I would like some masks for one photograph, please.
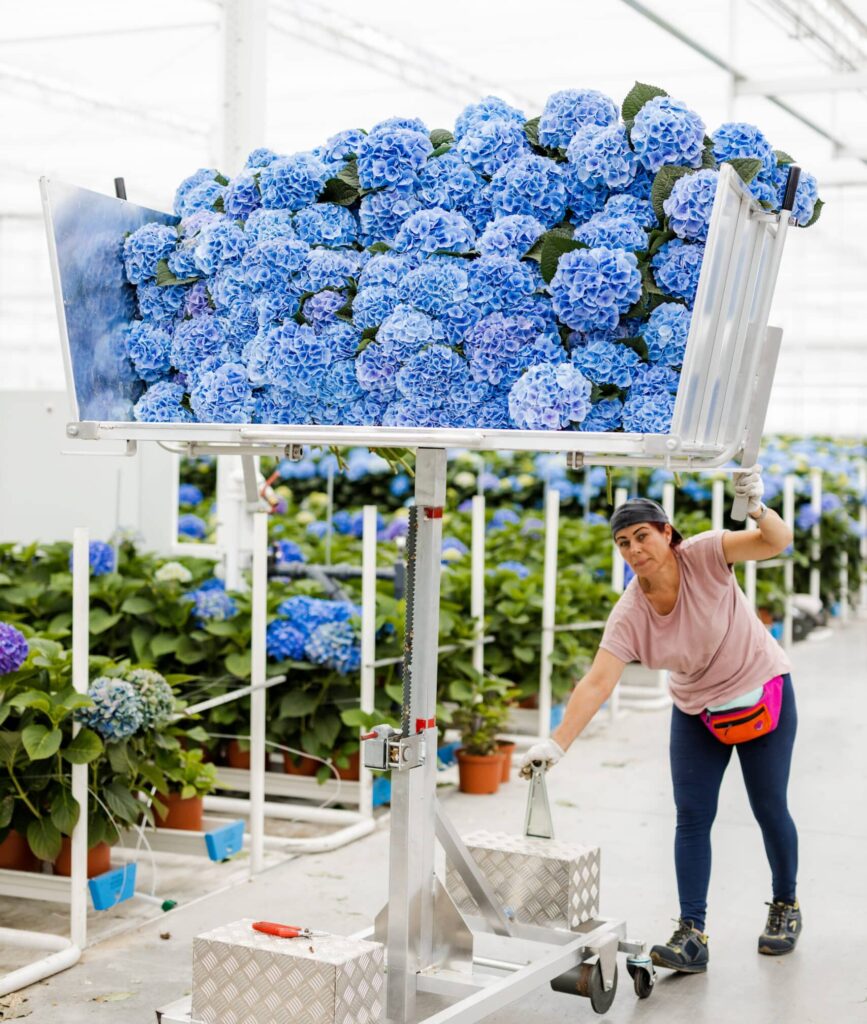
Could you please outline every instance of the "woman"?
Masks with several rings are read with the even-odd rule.
[[[792,541],[792,533],[778,515],[763,504],[760,466],[735,475],[735,493],[748,498],[748,513],[758,525],[757,531],[708,531],[684,541],[659,505],[648,499],[632,499],[618,508],[610,520],[615,545],[635,575],[610,615],[593,664],[572,693],[561,724],[549,740],[532,746],[523,759],[522,772],[527,775],[532,761],[554,765],[611,694],[627,663],[637,661],[652,669],[669,669],[673,703],[670,740],[670,759],[676,809],[675,864],[680,905],[679,925],[669,941],[650,950],[654,964],[680,972],[697,973],[708,969],[708,939],[704,931],[711,858],[710,830],[715,816],[722,777],[736,746],[751,807],[760,827],[772,873],[773,893],[766,925],[758,943],[758,952],[776,956],[794,950],[801,931],[801,914],[796,897],[797,832],[788,811],[786,795],[797,716],[787,655],[762,625],[737,584],[732,568],[734,562],[769,559],[781,553]],[[765,729],[733,743],[746,729]],[[778,700],[778,720],[772,721],[774,694]],[[723,728],[739,722],[740,733]]]

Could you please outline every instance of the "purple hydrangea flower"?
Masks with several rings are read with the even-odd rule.
[[[14,626],[4,622],[0,622],[0,676],[17,671],[26,661],[29,651],[28,643],[24,635]]]
[[[327,289],[316,293],[305,300],[302,307],[304,318],[317,330],[327,325],[341,322],[336,319],[336,314],[347,302],[347,292],[342,290],[335,290]]]
[[[512,314],[493,313],[480,320],[465,336],[464,347],[474,379],[505,388],[510,387],[529,366],[544,362],[550,364],[562,362],[567,358],[556,330],[540,333],[538,326],[526,317]]]

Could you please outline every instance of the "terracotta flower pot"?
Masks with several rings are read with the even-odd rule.
[[[360,777],[360,752],[356,752],[349,757],[349,763],[347,768],[337,768],[339,779],[347,781],[358,781]]]
[[[251,763],[251,750],[242,750],[238,740],[230,740],[227,749],[227,756],[228,766],[232,768],[239,769],[249,770]]]
[[[111,867],[111,846],[105,842],[100,842],[87,851],[87,877],[91,878],[109,871]],[[71,839],[63,836],[60,853],[54,862],[54,873],[68,878],[71,874]]]
[[[167,796],[160,794],[156,798],[167,807],[165,817],[155,814],[155,818],[157,827],[181,830],[201,831],[203,823],[203,797],[199,796],[187,798],[182,798],[180,793],[171,793]]]
[[[518,701],[518,707],[524,709],[538,709],[538,694],[533,694]]]
[[[38,860],[31,850],[25,837],[17,832],[11,831],[0,845],[0,868],[25,871],[36,871],[38,867]]]
[[[501,782],[509,782],[511,772],[513,752],[516,744],[512,741],[498,740],[498,748],[503,757]]]
[[[499,752],[487,755],[469,755],[462,750],[457,750],[457,756],[459,771],[459,788],[461,792],[476,794],[491,794],[498,791],[502,775],[503,754]]]
[[[284,751],[283,753],[284,767],[285,774],[304,776],[314,776],[320,767],[320,762],[312,758],[305,756],[297,756]]]

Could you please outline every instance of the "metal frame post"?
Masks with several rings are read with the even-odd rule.
[[[266,680],[267,574],[268,518],[266,510],[253,512],[253,556],[251,590],[251,684],[250,741],[250,826],[251,842],[250,871],[251,877],[262,871],[264,866],[265,772],[266,750],[265,740],[267,695],[265,687]]]
[[[744,563],[744,591],[751,607],[755,610],[757,603],[757,564],[753,559]],[[757,523],[747,514],[743,528],[748,532],[758,529]]]
[[[220,124],[220,153],[221,165],[230,176],[240,170],[248,153],[263,142],[265,123],[267,31],[268,0],[222,0],[222,96]]]
[[[625,563],[617,548],[617,546],[612,540],[612,589],[619,594],[623,592],[624,588]],[[628,496],[627,488],[616,488],[614,496],[614,505],[615,509],[619,507],[627,500]]]
[[[787,556],[784,565],[784,579],[785,597],[784,614],[783,645],[787,650],[791,649],[793,642],[793,603],[794,581],[794,562],[792,556]],[[788,474],[784,477],[783,496],[783,521],[794,531],[796,478],[794,474]]]
[[[810,472],[811,486],[811,508],[816,516],[816,521],[811,529],[810,557],[811,561],[810,578],[810,596],[821,603],[821,572],[818,564],[821,557],[821,525],[822,503],[822,470],[814,467]]]
[[[73,764],[71,771],[72,794],[79,807],[79,819],[71,836],[71,867],[70,922],[72,944],[83,950],[87,940],[87,927],[88,773],[87,764]],[[89,554],[89,530],[78,526],[73,533],[73,599],[72,644],[73,648],[72,683],[76,692],[86,694],[89,686],[89,593],[90,577]],[[73,726],[73,736],[77,735],[80,725],[76,722]]]
[[[718,531],[724,529],[725,480],[720,479],[714,479],[712,485],[712,502],[711,513],[712,529]]]
[[[411,515],[407,552],[407,603],[402,736],[422,735],[426,754],[418,766],[391,771],[391,816],[387,956],[388,968],[386,998],[387,1018],[402,1023],[414,1019],[419,971],[431,963],[433,951],[435,873],[434,869],[436,759],[436,689],[443,504],[446,492],[446,451],[420,448],[416,457],[415,502]]]
[[[472,496],[471,517],[471,615],[475,627],[474,642],[472,652],[472,663],[474,671],[481,675],[484,669],[484,637],[485,625],[484,614],[486,543],[485,524],[485,494],[477,494]]]
[[[560,491],[549,487],[545,497],[545,535],[542,612],[538,709],[538,734],[542,739],[550,736],[551,726],[552,691],[551,686],[553,667],[552,663],[555,635],[557,573],[560,501]]]
[[[362,711],[372,713],[375,707],[376,598],[377,544],[377,506],[365,504],[362,515],[362,569],[360,707]],[[373,779],[370,771],[363,763],[363,759],[359,754],[359,812],[368,817],[373,816]]]

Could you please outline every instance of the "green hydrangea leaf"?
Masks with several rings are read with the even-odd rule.
[[[42,860],[54,861],[60,852],[62,841],[62,835],[54,823],[49,818],[41,818],[30,822],[27,829],[27,839],[31,849],[36,857]]]
[[[651,203],[660,222],[664,222],[665,214],[662,204],[669,196],[677,180],[686,175],[696,173],[694,168],[675,165],[662,166],[655,176],[651,189]]]
[[[22,730],[21,737],[25,750],[32,761],[43,760],[53,756],[60,747],[62,740],[62,731],[56,728],[50,729],[40,724],[32,724]]]
[[[760,160],[755,158],[734,158],[725,162],[730,164],[735,170],[744,182],[748,183],[754,179],[761,169],[762,165]]]
[[[634,85],[623,101],[621,108],[622,117],[625,122],[632,122],[645,103],[657,96],[665,96],[669,95],[666,91],[658,87],[636,81]]]

